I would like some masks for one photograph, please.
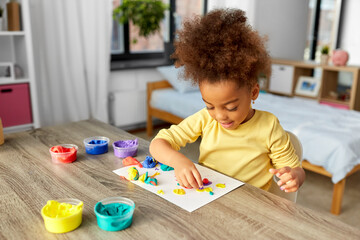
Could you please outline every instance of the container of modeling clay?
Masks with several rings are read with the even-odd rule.
[[[138,140],[137,138],[134,140],[120,140],[113,143],[114,153],[115,156],[121,158],[125,158],[129,156],[134,157],[132,156],[136,156],[138,149],[139,143],[138,145]]]
[[[82,221],[83,202],[77,199],[61,199],[57,200],[49,200],[46,205],[42,208],[41,213],[42,217],[43,217],[46,230],[53,233],[63,233],[68,232],[74,230],[79,227]]]
[[[94,211],[97,218],[97,223],[100,228],[107,231],[119,231],[128,228],[132,223],[133,214],[135,207],[135,203],[130,199],[122,197],[110,197],[102,200],[97,203],[94,208]]]
[[[108,152],[108,148],[109,138],[101,136],[94,136],[96,137],[91,137],[84,139],[84,143],[86,151],[86,153],[94,155],[102,154]]]
[[[52,160],[52,162],[57,164],[62,163],[70,163],[74,162],[77,158],[77,156],[78,146],[73,144],[62,144],[51,147],[49,150]]]

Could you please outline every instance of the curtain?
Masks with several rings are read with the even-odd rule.
[[[94,118],[104,122],[108,122],[108,85],[110,73],[110,54],[112,11],[112,0],[30,0],[31,23],[34,49],[34,56],[37,90],[38,94],[40,122],[40,126],[52,125]]]

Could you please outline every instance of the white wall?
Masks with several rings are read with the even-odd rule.
[[[307,24],[308,14],[308,0],[295,1],[283,0],[256,0],[254,26],[256,30],[258,30],[260,34],[268,36],[268,40],[267,47],[271,56],[270,57],[297,60],[302,60],[306,43]]]
[[[343,18],[343,22],[341,23],[340,30],[341,37],[340,42],[340,48],[349,52],[349,60],[348,65],[360,65],[360,27],[359,29],[360,15],[359,13],[360,9],[360,0],[344,0]]]
[[[255,6],[256,0],[243,0],[239,1],[229,0],[208,0],[208,11],[219,8],[237,8],[242,10],[246,12],[246,15],[251,26],[252,25],[253,27],[255,18],[254,13],[255,15]]]
[[[255,29],[263,36],[267,36],[268,38],[267,47],[271,56],[274,58],[280,58],[298,60],[302,60],[306,43],[307,20],[308,16],[308,0],[295,1],[283,0],[243,0],[239,1],[221,0],[209,0],[209,10],[217,8],[224,8],[228,7],[241,9],[245,11],[250,24]]]

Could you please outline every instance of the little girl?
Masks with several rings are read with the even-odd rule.
[[[256,79],[261,72],[270,75],[271,64],[270,58],[264,46],[263,39],[247,24],[244,12],[240,10],[230,9],[217,9],[202,17],[198,16],[185,22],[175,44],[176,50],[172,56],[175,60],[176,66],[184,66],[184,78],[192,80],[194,84],[198,84],[206,107],[185,119],[179,124],[160,131],[150,144],[150,153],[159,161],[174,168],[177,180],[181,186],[189,188],[198,188],[203,186],[202,179],[200,174],[192,161],[177,150],[201,136],[199,163],[205,166],[265,190],[269,189],[274,173],[280,178],[278,182],[279,187],[286,192],[292,192],[297,191],[304,181],[305,175],[288,135],[281,126],[277,118],[271,113],[252,109],[251,102],[255,101],[259,94],[259,86]]]

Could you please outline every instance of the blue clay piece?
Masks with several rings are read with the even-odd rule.
[[[94,155],[101,154],[108,152],[108,142],[104,140],[90,140],[92,141],[88,142],[88,146],[86,146],[85,145],[86,153]]]
[[[157,165],[157,161],[152,157],[148,156],[146,156],[146,158],[143,162],[142,164],[144,168],[153,168]]]

